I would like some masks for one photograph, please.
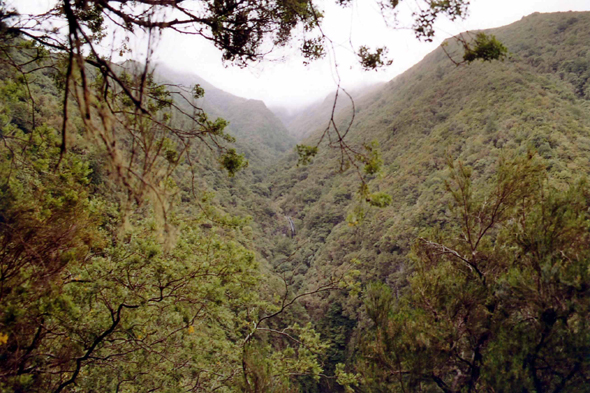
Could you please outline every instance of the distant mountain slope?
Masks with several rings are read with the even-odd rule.
[[[163,79],[172,83],[188,87],[198,84],[205,89],[205,97],[198,103],[211,118],[220,117],[230,122],[229,132],[236,137],[240,152],[244,153],[252,163],[263,164],[277,157],[294,146],[294,141],[283,124],[266,106],[262,101],[238,97],[219,89],[195,74],[178,72],[160,63],[156,68],[156,73]]]
[[[356,258],[363,282],[384,281],[395,287],[403,286],[404,278],[412,265],[407,255],[414,240],[424,227],[444,226],[449,214],[444,182],[448,175],[447,164],[449,157],[461,160],[475,169],[475,186],[494,174],[498,157],[526,154],[527,150],[534,149],[545,161],[552,177],[566,185],[582,174],[590,174],[590,23],[590,13],[559,13],[555,14],[534,14],[506,27],[490,30],[510,49],[511,57],[504,62],[476,63],[456,68],[441,49],[434,51],[420,63],[382,88],[356,100],[356,121],[349,135],[349,141],[355,145],[376,140],[380,143],[384,162],[383,174],[370,180],[371,189],[388,192],[393,198],[392,206],[384,209],[371,208],[365,211],[366,219],[356,226],[345,222],[348,215],[353,223],[360,213],[355,194],[359,182],[352,170],[340,175],[338,169],[338,152],[324,148],[309,167],[294,168],[295,155],[291,154],[274,172],[273,196],[283,210],[294,219],[298,231],[292,247],[299,251],[289,260],[295,282],[304,287],[315,285],[318,277],[353,266],[351,261]],[[341,299],[349,315],[356,315],[354,299]],[[326,302],[322,307],[315,304],[312,309],[321,317],[328,306]],[[341,113],[338,122],[348,122],[349,114]],[[319,137],[316,132],[307,142],[312,143]]]

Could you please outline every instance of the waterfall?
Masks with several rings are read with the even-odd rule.
[[[289,223],[290,228],[291,232],[291,237],[294,237],[296,234],[295,227],[292,218],[289,216],[285,216]]]

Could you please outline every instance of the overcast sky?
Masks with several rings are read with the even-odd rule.
[[[439,45],[441,41],[463,31],[504,26],[534,12],[577,11],[590,11],[590,0],[472,0],[469,17],[460,21],[439,23],[435,43],[418,42],[411,31],[387,28],[373,0],[356,0],[353,7],[348,9],[332,6],[334,0],[320,1],[325,11],[325,31],[335,42],[343,44],[337,48],[336,59],[339,65],[338,69],[344,86],[354,87],[363,84],[389,80],[411,67]],[[219,51],[194,37],[180,37],[176,34],[166,34],[158,45],[157,56],[159,60],[178,70],[194,72],[218,87],[239,96],[261,99],[269,106],[299,106],[322,97],[335,90],[334,59],[330,57],[303,67],[301,58],[293,54],[283,62],[269,61],[244,69],[236,67],[222,67]],[[349,37],[355,47],[365,44],[375,47],[385,45],[389,48],[389,57],[395,61],[387,70],[367,72],[360,69],[350,48]],[[400,6],[401,27],[410,25],[411,1],[404,1]]]
[[[334,0],[315,0],[325,12],[324,31],[336,44],[336,53],[305,67],[294,49],[271,55],[267,61],[243,69],[233,66],[222,65],[220,52],[209,43],[196,36],[184,36],[171,32],[163,34],[157,46],[155,60],[179,71],[195,73],[221,89],[242,97],[261,99],[269,106],[298,107],[323,97],[336,88],[334,63],[338,63],[338,71],[344,87],[354,87],[376,82],[390,80],[421,60],[424,56],[436,48],[441,41],[463,31],[498,27],[512,23],[534,12],[579,11],[590,11],[590,0],[472,0],[468,19],[453,22],[443,21],[437,24],[437,36],[433,43],[418,42],[411,31],[402,28],[410,26],[413,0],[401,1],[399,18],[401,30],[387,27],[373,0],[353,0],[353,7],[343,9],[334,5]],[[389,48],[389,57],[395,61],[385,70],[368,72],[360,70],[349,42],[356,48],[361,45],[367,45],[374,48],[385,45]],[[56,0],[11,0],[23,13],[45,8]],[[145,46],[137,42],[138,47]],[[285,55],[287,60],[280,60]]]

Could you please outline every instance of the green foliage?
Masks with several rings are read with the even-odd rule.
[[[223,168],[228,171],[228,176],[233,177],[239,171],[248,167],[248,162],[243,155],[237,153],[235,149],[230,148],[221,156],[219,160]]]
[[[35,78],[19,77],[18,70],[3,68],[0,73],[0,116],[2,121],[0,153],[0,242],[3,250],[0,262],[0,352],[1,392],[89,391],[93,390],[158,391],[243,391],[243,380],[249,377],[244,367],[246,339],[259,317],[276,311],[276,305],[266,299],[261,274],[264,270],[252,249],[251,238],[261,230],[250,226],[251,220],[238,208],[239,217],[228,213],[227,199],[208,194],[188,162],[199,158],[214,164],[216,156],[167,132],[178,115],[171,93],[148,76],[145,84],[148,115],[133,113],[130,98],[115,89],[107,96],[119,116],[109,135],[99,132],[92,135],[129,148],[128,155],[120,156],[84,140],[83,108],[70,108],[69,120],[81,132],[70,134],[68,142],[79,142],[67,150],[62,149],[60,112],[51,68],[45,75],[36,70]],[[269,357],[263,359],[264,367],[273,367],[272,379],[290,386],[296,382],[284,373],[305,373],[316,379],[322,370],[319,359],[326,346],[310,326],[301,328],[289,322],[285,324],[299,343],[281,342],[258,332],[247,345],[268,348]],[[224,132],[227,122],[198,115],[198,131],[227,142],[234,139]],[[231,175],[247,167],[247,161],[233,149],[220,149],[225,152],[219,161]],[[201,179],[219,180],[219,192],[235,191],[219,170],[199,166]],[[159,205],[140,198],[153,192],[149,179],[157,179],[169,198]],[[126,175],[134,171],[141,174],[131,186],[117,180],[131,180]],[[122,72],[120,78],[134,84],[134,74]],[[161,205],[166,205],[167,220],[161,218]],[[266,205],[257,201],[250,214]],[[98,77],[95,81],[98,86],[105,80]],[[250,204],[256,199],[247,192]]]
[[[298,160],[297,165],[306,165],[310,163],[313,158],[317,155],[318,151],[318,146],[296,145],[295,149],[298,156]]]
[[[445,15],[451,20],[464,17],[467,12],[469,4],[469,0],[432,0],[427,2],[427,6],[418,13],[413,28],[417,37],[431,42],[435,34],[434,23],[441,14]],[[399,4],[399,0],[391,0],[391,4],[395,7]]]
[[[356,159],[365,164],[363,170],[368,175],[374,175],[378,173],[381,169],[383,161],[379,147],[379,142],[375,140],[368,144],[364,144],[364,148],[367,153],[365,154],[359,154]]]
[[[468,62],[472,62],[478,59],[483,61],[502,60],[506,57],[508,50],[494,35],[488,35],[482,32],[478,32],[475,38],[473,44],[465,44],[465,51],[463,57],[464,61]]]
[[[92,353],[92,359],[113,358],[110,362],[86,361],[76,382],[78,386],[113,388],[124,381],[131,380],[136,388],[163,386],[190,386],[195,371],[217,369],[216,373],[201,371],[201,388],[234,383],[228,378],[240,364],[241,347],[237,341],[240,327],[244,322],[237,311],[256,301],[250,289],[257,285],[256,268],[253,254],[237,244],[212,236],[195,226],[182,226],[179,230],[177,243],[168,252],[158,240],[158,229],[148,219],[135,223],[133,230],[124,234],[121,242],[104,250],[102,257],[95,258],[82,269],[69,268],[69,273],[73,278],[63,295],[71,302],[73,307],[55,315],[56,320],[67,322],[64,327],[60,322],[52,328],[56,333],[60,332],[74,343],[92,342],[91,338],[106,335]],[[107,381],[103,375],[117,363],[118,372]],[[90,350],[83,346],[73,354],[79,356]],[[125,275],[126,280],[120,280],[114,271]]]
[[[339,362],[336,366],[335,374],[337,378],[337,383],[345,388],[346,393],[351,393],[355,391],[355,387],[359,386],[359,375],[345,371],[345,365]]]
[[[433,231],[415,244],[417,266],[406,295],[393,303],[390,290],[381,286],[368,287],[365,305],[374,325],[372,338],[366,342],[364,362],[361,366],[370,385],[376,388],[402,391],[418,387],[453,392],[474,389],[512,391],[552,391],[564,389],[574,392],[585,390],[584,372],[590,365],[584,355],[589,337],[585,327],[590,321],[585,310],[590,303],[590,278],[587,268],[590,249],[586,240],[590,223],[587,200],[589,190],[585,181],[578,182],[563,190],[545,183],[542,163],[532,155],[512,160],[501,160],[494,180],[483,190],[473,191],[471,183],[471,172],[459,163],[452,168],[448,191],[453,195],[455,220],[445,231]],[[399,375],[391,380],[387,375]]]
[[[384,326],[391,316],[391,311],[394,304],[394,300],[392,295],[391,288],[384,284],[379,282],[369,283],[364,292],[364,304],[366,308],[368,316],[375,324],[375,326]]]
[[[242,388],[244,392],[271,392],[298,391],[294,377],[307,375],[317,381],[323,370],[319,364],[318,359],[330,346],[322,340],[319,334],[314,331],[310,322],[304,326],[294,325],[287,331],[281,333],[275,332],[291,341],[296,343],[297,347],[287,346],[280,350],[272,350],[270,346],[263,347],[257,346],[248,347],[244,358],[245,376]]]
[[[325,57],[326,53],[325,49],[323,45],[323,38],[313,38],[304,40],[301,51],[305,59],[304,64],[308,64],[312,61],[320,59]]]
[[[346,218],[346,220],[349,226],[355,226],[360,224],[364,219],[366,215],[366,211],[365,207],[361,204],[358,204],[354,206],[354,207],[348,214]]]
[[[369,204],[376,207],[383,208],[387,207],[388,206],[392,203],[392,198],[390,195],[383,192],[377,192],[371,194],[368,200]]]
[[[203,98],[205,94],[205,90],[198,84],[195,84],[193,88],[193,98],[196,99]]]
[[[378,48],[372,53],[369,48],[365,46],[361,46],[357,54],[361,66],[365,71],[372,70],[377,70],[382,67],[391,65],[394,61],[390,59],[386,59],[387,53],[387,48]]]
[[[92,251],[103,247],[106,240],[100,226],[105,223],[103,216],[108,210],[104,202],[88,194],[89,177],[88,164],[75,155],[68,154],[62,158],[61,170],[57,173],[53,170],[59,157],[59,137],[55,130],[45,126],[36,128],[27,135],[10,124],[3,129],[3,136],[7,142],[3,147],[0,157],[0,169],[3,181],[0,190],[0,240],[3,250],[0,298],[2,302],[0,314],[0,331],[6,338],[5,345],[0,346],[0,356],[3,360],[3,372],[5,376],[1,386],[9,391],[23,389],[30,391],[44,384],[40,380],[46,362],[35,358],[36,352],[47,350],[51,357],[54,350],[68,356],[69,351],[58,346],[51,349],[40,347],[47,340],[59,341],[60,337],[50,332],[55,312],[70,308],[70,300],[62,294],[62,286],[69,276],[67,268],[81,265]]]

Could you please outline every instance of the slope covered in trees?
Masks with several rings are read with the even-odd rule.
[[[333,228],[341,239],[359,237],[364,245],[351,241],[378,259],[375,251],[396,250],[394,238],[416,232],[421,227],[444,221],[444,205],[438,200],[443,193],[449,157],[474,166],[481,179],[490,178],[498,156],[525,153],[532,148],[548,162],[550,172],[554,178],[569,181],[588,169],[588,101],[583,91],[587,78],[589,49],[585,41],[588,17],[586,13],[534,14],[512,25],[491,31],[510,48],[511,58],[503,62],[480,63],[459,67],[454,66],[440,49],[427,56],[422,62],[378,91],[356,101],[356,120],[348,135],[358,145],[378,141],[383,159],[383,172],[371,180],[371,184],[390,193],[394,199],[392,205],[385,209],[368,209],[369,219],[358,225],[355,194],[358,183],[353,169],[340,176],[338,157],[327,148],[320,150],[321,156],[308,166],[294,167],[296,156],[292,153],[275,175],[274,196],[288,212],[298,219],[301,238],[325,238]],[[340,112],[338,121],[342,127],[348,123],[351,114]],[[305,142],[312,145],[321,133],[321,127],[315,136]],[[543,63],[537,58],[543,53]],[[315,219],[321,225],[312,225]],[[407,226],[411,231],[400,230]],[[574,72],[571,64],[577,64]]]
[[[414,275],[420,260],[412,250],[417,238],[426,237],[425,230],[451,231],[454,214],[453,194],[449,192],[449,162],[459,162],[472,168],[472,191],[482,193],[497,180],[499,160],[513,160],[534,152],[553,187],[563,190],[588,173],[590,166],[590,110],[587,92],[590,67],[590,50],[586,38],[589,34],[590,15],[586,13],[559,13],[555,14],[534,14],[509,26],[489,31],[509,48],[510,57],[502,62],[483,62],[456,67],[441,48],[430,54],[420,63],[379,90],[356,101],[355,122],[347,136],[356,147],[378,141],[384,168],[377,176],[369,176],[369,186],[392,195],[391,205],[382,209],[374,208],[356,195],[360,182],[353,168],[340,175],[339,153],[321,144],[319,154],[309,166],[295,167],[297,157],[293,153],[273,175],[273,196],[285,213],[294,218],[298,232],[296,237],[284,247],[290,251],[276,260],[277,268],[289,273],[295,285],[305,288],[316,284],[316,277],[340,270],[358,271],[362,288],[372,282],[384,282],[396,299],[408,290],[408,280]],[[311,318],[319,321],[317,326],[332,342],[334,351],[328,361],[335,363],[347,358],[350,364],[354,363],[364,330],[370,323],[361,298],[333,292],[322,300],[309,301],[306,306]],[[345,130],[351,115],[344,109],[338,115],[338,125]],[[408,372],[392,366],[382,377],[392,384],[393,374]],[[313,145],[319,140],[322,129],[304,143]],[[452,44],[445,49],[452,56],[460,56]],[[450,373],[460,374],[466,371],[451,367]],[[407,388],[405,377],[397,389]],[[520,380],[531,391],[541,391],[524,382]],[[394,359],[382,359],[383,363],[398,361]],[[431,372],[429,383],[434,384]],[[526,361],[519,366],[527,368]]]
[[[173,127],[186,133],[172,95],[148,81],[150,117],[127,111],[130,102],[114,94],[106,96],[115,111],[108,118],[112,136],[90,131],[79,106],[71,104],[63,111],[64,72],[53,62],[52,54],[30,41],[8,37],[1,42],[3,67],[0,76],[1,149],[0,160],[0,242],[1,246],[0,269],[0,390],[4,392],[121,391],[248,391],[253,378],[257,386],[286,390],[293,384],[291,374],[319,374],[321,367],[315,358],[326,348],[310,327],[288,323],[297,347],[269,339],[262,320],[280,310],[280,304],[291,299],[292,292],[277,300],[272,296],[283,286],[256,255],[253,239],[258,233],[236,202],[236,190],[247,187],[230,181],[222,169],[239,170],[231,161],[229,166],[204,146],[188,146],[181,161],[175,138],[162,131]],[[220,120],[210,121],[201,114],[201,119],[217,136],[227,139]],[[155,183],[148,183],[147,170],[136,184],[129,173],[152,167]],[[108,146],[121,146],[120,155],[102,149],[95,139],[111,137]],[[238,199],[248,201],[250,215],[263,208],[248,193]],[[64,123],[71,127],[66,151],[60,130]],[[131,82],[135,75],[121,71],[118,77]],[[255,174],[255,166],[244,175],[251,179]],[[255,355],[260,352],[270,355],[260,360]],[[256,125],[251,125],[252,133],[256,138]]]
[[[237,138],[237,145],[240,151],[245,154],[246,158],[250,161],[260,165],[277,158],[287,151],[292,149],[295,143],[282,123],[266,106],[262,101],[238,97],[217,88],[195,74],[183,73],[172,70],[161,63],[156,68],[156,75],[164,81],[189,88],[199,84],[205,91],[204,97],[197,101],[198,105],[212,117],[221,117],[229,122],[228,131]]]

